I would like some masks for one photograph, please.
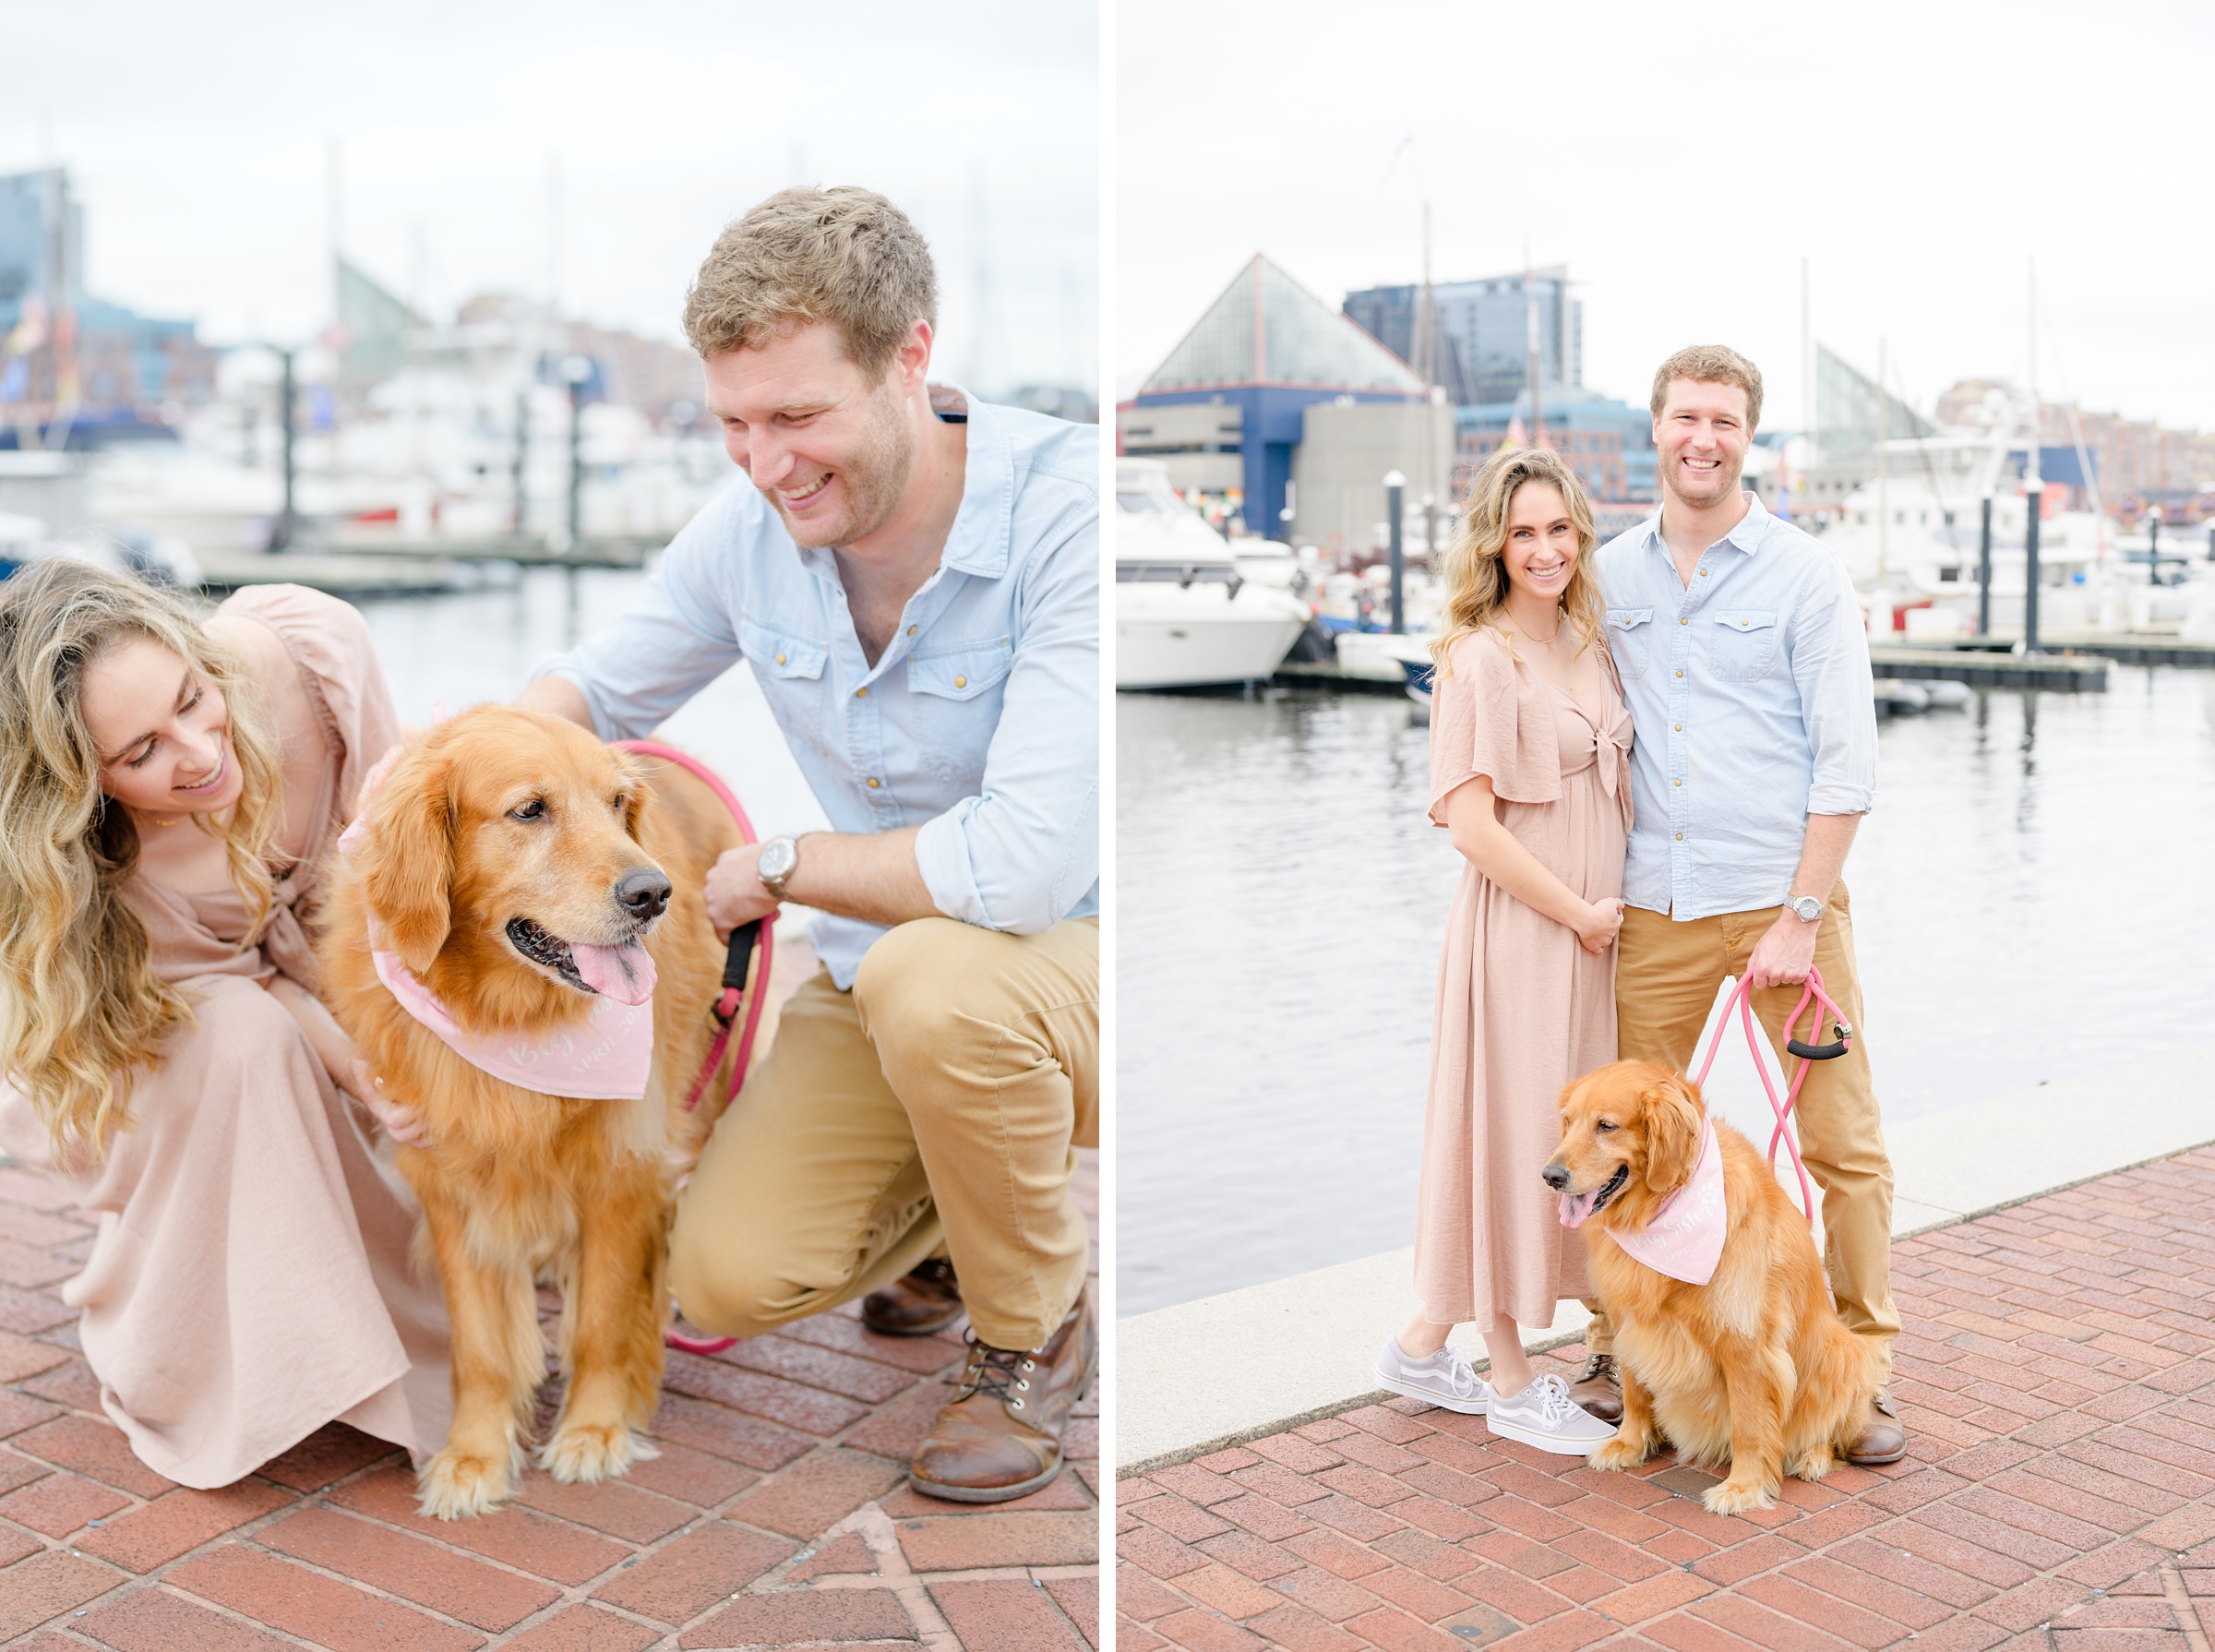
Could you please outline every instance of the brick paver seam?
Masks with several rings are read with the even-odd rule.
[[[742,1486],[676,1527],[644,1546],[541,1508],[533,1513],[601,1539],[626,1545],[633,1551],[582,1582],[566,1586],[478,1550],[461,1549],[329,1501],[330,1495],[391,1466],[389,1454],[203,1542],[141,1574],[126,1573],[114,1586],[73,1610],[73,1620],[139,1588],[166,1585],[166,1574],[228,1543],[238,1543],[469,1634],[485,1636],[488,1648],[504,1645],[570,1608],[587,1602],[676,1643],[676,1638],[744,1593],[793,1594],[825,1588],[888,1587],[899,1597],[932,1652],[963,1652],[960,1644],[929,1595],[926,1574],[912,1573],[880,1499],[871,1499],[741,1590],[712,1603],[674,1628],[593,1596],[596,1589],[686,1536],[720,1522],[780,1544],[796,1541],[790,1535],[730,1518],[727,1508],[772,1485],[824,1448],[847,1449],[844,1439],[874,1418],[874,1409],[829,1438],[815,1436],[808,1452]],[[295,1554],[256,1543],[258,1533],[310,1507],[321,1509],[385,1531],[401,1533],[539,1586],[558,1589],[556,1598],[500,1632],[487,1632],[433,1607]],[[834,1574],[796,1585],[774,1586],[791,1571],[850,1530],[858,1531],[878,1564],[874,1574]],[[1084,1566],[1041,1568],[1021,1566],[928,1574],[928,1581],[1038,1581],[1044,1575],[1093,1575],[1100,1568]],[[176,1589],[185,1598],[303,1646],[317,1646],[201,1596]],[[889,1407],[921,1388],[946,1383],[943,1370],[890,1395],[878,1408]],[[47,1538],[45,1548],[95,1561],[63,1540]],[[1085,1637],[1048,1592],[1041,1590],[1081,1643]],[[873,1514],[878,1525],[862,1522]]]

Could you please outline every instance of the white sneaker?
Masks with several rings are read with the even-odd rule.
[[[1549,1453],[1585,1456],[1617,1434],[1616,1427],[1592,1416],[1570,1398],[1567,1384],[1559,1374],[1547,1374],[1515,1395],[1493,1395],[1487,1424],[1492,1432]]]
[[[1459,1351],[1447,1345],[1428,1359],[1417,1359],[1406,1354],[1394,1335],[1388,1337],[1373,1366],[1373,1373],[1381,1386],[1397,1394],[1419,1399],[1440,1407],[1467,1415],[1484,1415],[1493,1398],[1492,1391]]]

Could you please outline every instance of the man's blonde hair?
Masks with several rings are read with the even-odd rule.
[[[700,268],[687,298],[683,323],[688,341],[701,357],[761,346],[782,333],[808,323],[827,322],[838,328],[847,358],[880,379],[916,320],[938,324],[935,269],[927,244],[909,219],[887,198],[863,188],[801,186],[779,191],[725,227]]]
[[[1694,345],[1677,351],[1659,366],[1653,380],[1650,407],[1652,416],[1658,420],[1664,408],[1669,384],[1677,379],[1732,385],[1743,389],[1747,398],[1747,424],[1749,431],[1758,428],[1763,399],[1761,372],[1751,361],[1725,345]]]

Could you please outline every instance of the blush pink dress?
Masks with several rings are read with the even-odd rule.
[[[1449,916],[1440,972],[1418,1214],[1415,1275],[1424,1318],[1434,1324],[1488,1323],[1502,1312],[1528,1327],[1550,1324],[1559,1300],[1588,1295],[1583,1241],[1559,1226],[1555,1195],[1539,1176],[1559,1143],[1557,1095],[1571,1080],[1616,1059],[1614,952],[1587,953],[1574,932],[1506,893],[1465,860]],[[1620,895],[1630,817],[1631,723],[1605,643],[1599,643],[1606,705],[1588,709],[1512,652],[1505,632],[1490,626],[1457,640],[1433,686],[1431,820],[1443,827],[1445,796],[1478,774],[1490,779],[1502,824],[1555,876],[1587,901]]]
[[[149,928],[157,970],[193,1001],[194,1019],[131,1088],[131,1124],[91,1169],[54,1167],[46,1128],[21,1092],[0,1086],[0,1147],[62,1178],[99,1224],[85,1269],[64,1287],[64,1301],[82,1309],[78,1335],[106,1410],[147,1466],[186,1487],[227,1486],[335,1419],[425,1456],[443,1443],[449,1415],[447,1321],[435,1272],[419,1276],[410,1263],[415,1212],[404,1184],[373,1152],[368,1136],[289,1013],[263,987],[281,973],[314,991],[316,963],[307,935],[321,890],[321,859],[350,819],[362,774],[398,736],[398,720],[365,624],[348,604],[296,586],[259,586],[233,596],[219,612],[258,619],[277,633],[317,714],[317,744],[281,752],[286,772],[320,772],[303,858],[276,887],[277,907],[257,946],[241,951],[249,912],[233,888],[186,894],[139,879],[126,895]]]

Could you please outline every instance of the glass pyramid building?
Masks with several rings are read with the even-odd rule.
[[[1423,397],[1426,389],[1419,375],[1347,317],[1317,297],[1264,256],[1258,254],[1224,290],[1142,387],[1140,396],[1259,386],[1408,397]]]

